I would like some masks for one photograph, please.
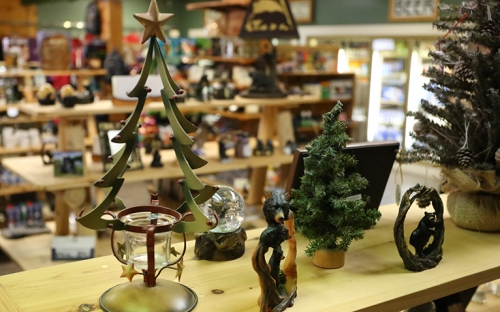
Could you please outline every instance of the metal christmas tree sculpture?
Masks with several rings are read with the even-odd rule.
[[[118,285],[105,292],[100,299],[101,308],[105,311],[191,311],[197,303],[197,295],[185,285],[156,278],[164,268],[177,265],[177,276],[179,280],[183,270],[182,260],[186,248],[180,254],[170,246],[172,232],[182,233],[191,232],[205,232],[217,226],[217,217],[212,222],[197,206],[211,198],[218,188],[202,183],[192,170],[204,166],[207,162],[194,154],[190,148],[194,141],[187,133],[194,132],[197,128],[186,119],[180,112],[175,101],[183,91],[175,83],[169,73],[161,53],[157,38],[166,41],[161,27],[173,14],[159,14],[156,0],[151,0],[148,13],[133,15],[145,27],[142,42],[150,40],[147,56],[137,85],[128,93],[129,97],[138,99],[136,107],[130,117],[121,122],[124,128],[111,141],[124,144],[120,151],[108,159],[115,165],[93,185],[104,190],[106,198],[88,213],[82,211],[77,221],[86,227],[97,230],[108,228],[113,229],[112,248],[117,259],[124,264],[122,277],[127,278],[132,282]],[[161,93],[167,116],[173,129],[172,141],[176,157],[185,177],[179,180],[186,200],[175,210],[160,206],[157,198],[153,197],[150,205],[128,207],[116,196],[124,182],[123,176],[127,168],[127,162],[138,141],[138,122],[148,93],[152,90],[144,86],[154,58],[156,62],[164,88]],[[125,235],[125,244],[114,245],[114,231],[123,231]],[[107,210],[113,202],[120,210],[116,215]],[[143,281],[131,281],[135,275],[143,275]],[[170,259],[170,255],[179,256],[174,260]],[[196,191],[198,195],[194,197],[191,191]],[[192,221],[185,221],[188,215]],[[143,270],[138,272],[135,268]]]
[[[423,73],[431,81],[423,86],[435,96],[433,101],[421,100],[420,110],[409,113],[416,121],[411,135],[416,141],[410,150],[402,151],[401,162],[408,163],[426,161],[441,166],[443,175],[447,180],[442,190],[450,193],[447,202],[447,207],[454,222],[461,227],[483,231],[500,231],[500,164],[496,155],[500,149],[500,2],[496,0],[463,1],[459,6],[440,4],[441,13],[438,21],[433,22],[437,29],[446,32],[436,43],[436,51],[429,53],[433,60],[433,66]]]
[[[418,184],[404,193],[399,209],[399,212],[394,225],[394,233],[395,241],[399,254],[403,260],[405,268],[412,271],[421,271],[432,268],[438,265],[442,258],[442,246],[444,239],[443,204],[437,191],[433,188],[428,188]],[[424,212],[424,216],[420,221],[416,229],[412,232],[409,242],[415,249],[415,254],[411,253],[407,245],[404,235],[404,221],[412,203],[417,200],[420,208],[425,208],[424,203],[432,204],[434,212]]]

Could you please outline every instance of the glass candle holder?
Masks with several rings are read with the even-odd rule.
[[[138,233],[134,231],[130,231],[124,230],[125,240],[125,261],[129,264],[133,263],[135,268],[144,270],[148,270],[148,247],[152,246],[154,249],[154,269],[160,269],[170,264],[170,254],[172,239],[172,231],[159,232],[155,233],[152,240],[147,233]],[[160,213],[142,212],[136,212],[125,216],[119,219],[128,226],[142,227],[144,228],[151,225],[155,226],[160,226],[171,225],[178,221],[174,216]]]

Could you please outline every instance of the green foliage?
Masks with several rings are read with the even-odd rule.
[[[292,198],[290,205],[296,209],[295,223],[297,228],[310,242],[305,252],[311,257],[318,249],[324,248],[347,251],[352,241],[363,238],[364,230],[372,228],[380,217],[380,211],[366,208],[366,198],[355,200],[345,200],[349,196],[358,194],[368,186],[368,181],[358,173],[352,172],[358,162],[352,156],[341,151],[350,139],[346,133],[347,122],[339,121],[338,117],[342,111],[342,103],[338,102],[334,108],[323,116],[324,124],[323,134],[313,140],[307,148],[309,156],[304,159],[305,172],[301,180],[301,188],[292,190]]]
[[[433,60],[434,66],[424,73],[431,81],[423,87],[435,95],[436,103],[431,103],[422,99],[419,111],[407,114],[416,118],[417,126],[410,135],[416,140],[411,149],[402,153],[400,161],[408,163],[420,161],[429,161],[438,165],[450,168],[460,168],[456,152],[463,147],[469,148],[473,154],[473,169],[496,169],[495,153],[500,146],[500,5],[500,0],[476,0],[474,1],[464,1],[461,6],[442,5],[440,17],[433,25],[440,30],[450,33],[436,42],[436,51],[429,53]]]

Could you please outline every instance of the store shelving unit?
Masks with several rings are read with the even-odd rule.
[[[65,236],[68,232],[68,218],[70,210],[64,196],[67,190],[76,189],[89,189],[94,181],[100,177],[95,174],[102,175],[102,163],[97,165],[87,158],[86,173],[83,177],[65,178],[53,178],[53,165],[43,166],[41,157],[15,157],[3,160],[5,167],[17,174],[43,191],[50,191],[54,193],[56,198],[56,233]],[[205,102],[188,101],[178,106],[182,113],[193,112],[215,112],[233,105],[244,107],[248,105],[257,105],[261,107],[262,113],[258,114],[259,118],[258,138],[265,140],[274,138],[278,140],[277,146],[283,146],[286,141],[290,140],[294,141],[290,118],[288,128],[286,118],[278,125],[275,120],[282,118],[282,113],[300,104],[314,106],[318,102],[316,98],[309,96],[291,96],[284,99],[249,99],[237,98],[233,100],[216,100]],[[101,101],[92,104],[84,105],[78,105],[71,109],[62,109],[59,105],[51,106],[45,106],[25,104],[20,106],[20,111],[32,116],[59,117],[59,150],[68,150],[68,141],[65,134],[68,130],[75,131],[75,127],[82,127],[81,121],[96,114],[114,114],[131,112],[135,106],[113,106],[111,101]],[[247,168],[252,168],[251,185],[247,202],[251,204],[256,204],[261,202],[264,190],[267,166],[274,163],[289,164],[291,160],[291,155],[282,155],[278,147],[275,154],[270,158],[266,158],[235,160],[229,164],[221,164],[214,158],[209,166],[205,166],[207,172],[197,171],[198,175]],[[147,168],[143,170],[126,172],[126,181],[139,181],[157,179],[175,178],[175,172],[180,174],[180,169],[162,170]],[[162,102],[153,102],[146,105],[145,111],[156,111],[165,110]],[[83,143],[72,140],[70,150],[84,150]],[[149,163],[148,158],[144,156],[145,168]],[[170,158],[166,154],[164,159]],[[251,115],[252,119],[257,116]]]

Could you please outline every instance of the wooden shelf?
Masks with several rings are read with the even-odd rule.
[[[10,108],[19,108],[19,104],[9,104],[5,103],[2,105],[0,105],[0,112],[5,112]]]
[[[40,190],[36,186],[28,184],[16,184],[18,185],[6,186],[0,187],[0,196],[6,196],[10,195],[19,194],[30,192],[34,192]]]
[[[405,102],[391,101],[381,101],[380,104],[386,106],[390,106],[403,107],[404,103]]]
[[[224,111],[215,111],[214,114],[217,114],[223,117],[239,120],[240,121],[257,120],[261,118],[261,114],[259,113],[243,113]]]
[[[11,70],[4,72],[0,72],[0,78],[19,77],[47,76],[64,76],[68,75],[89,76],[106,75],[107,71],[104,69],[79,69],[57,70],[41,70],[39,69],[35,70],[23,69],[18,70]]]
[[[334,76],[337,78],[342,79],[346,78],[349,79],[354,75],[352,74],[340,74],[336,72],[292,72],[288,73],[278,73],[278,77],[314,77],[318,76],[321,77],[330,76]]]
[[[186,10],[204,10],[208,9],[224,11],[232,9],[246,9],[250,2],[250,0],[222,0],[220,1],[213,1],[194,3],[190,3],[186,5]]]
[[[86,176],[69,177],[54,177],[54,170],[53,165],[43,165],[41,157],[37,156],[13,157],[2,160],[2,165],[20,176],[26,181],[35,185],[40,189],[48,191],[66,190],[67,189],[89,187],[104,174],[102,162],[92,162],[90,153],[87,153],[87,172]],[[254,168],[266,167],[270,164],[291,164],[293,156],[284,154],[277,148],[275,154],[268,157],[232,158],[232,161],[227,163],[221,163],[219,159],[217,142],[206,142],[203,151],[205,154],[204,159],[208,161],[207,165],[194,171],[197,175],[212,174],[227,171]],[[160,179],[176,179],[185,176],[176,160],[175,155],[173,150],[161,150],[163,169],[151,168],[150,165],[153,156],[142,153],[141,157],[144,168],[137,170],[128,170],[124,176],[126,182],[131,182]],[[232,150],[228,152],[228,156],[232,157]]]
[[[181,60],[183,63],[190,64],[194,64],[201,60],[209,60],[214,62],[225,63],[237,64],[246,66],[251,65],[255,62],[255,58],[233,57],[211,56],[197,56],[195,57],[182,57]]]
[[[32,153],[36,153],[40,152],[41,148],[41,146],[36,146],[38,147],[28,147],[24,148],[22,147],[18,147],[10,148],[0,147],[0,155],[8,155],[19,154]]]
[[[0,124],[5,125],[10,124],[8,125],[23,123],[31,123],[44,122],[54,119],[50,117],[36,116],[20,116],[15,118],[10,118],[6,117],[4,118],[0,118]]]

